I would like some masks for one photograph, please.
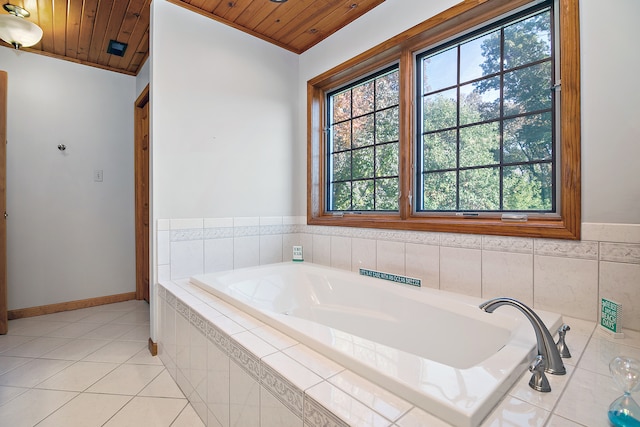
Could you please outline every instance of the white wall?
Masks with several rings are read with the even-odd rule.
[[[165,1],[154,1],[152,5],[151,70],[153,186],[153,218],[215,217],[283,215],[291,212],[293,146],[305,143],[304,139],[294,141],[297,112],[297,55]]]
[[[23,308],[135,291],[135,267],[133,161],[133,103],[135,99],[135,77],[120,74],[7,48],[0,48],[0,67],[8,72],[7,208],[8,212],[8,309]],[[94,168],[103,170],[104,182],[93,182]],[[66,145],[66,152],[57,150],[58,143]]]
[[[141,68],[136,76],[136,96],[139,96],[145,88],[150,82],[150,61],[147,57],[147,59]]]
[[[640,176],[638,169],[640,162],[640,91],[637,71],[640,67],[640,50],[637,43],[637,20],[640,15],[640,2],[636,0],[618,0],[607,5],[597,0],[581,0],[581,20],[582,136],[582,168],[583,222],[618,223],[640,223]]]
[[[586,223],[607,223],[640,224],[640,179],[637,172],[640,155],[640,102],[640,86],[637,81],[637,71],[640,67],[640,60],[634,21],[640,14],[640,2],[636,0],[618,0],[614,7],[598,0],[580,0],[582,120],[582,220]],[[306,106],[306,81],[456,4],[459,0],[436,0],[427,2],[419,0],[387,0],[373,10],[300,56],[299,107],[302,112]],[[294,174],[306,173],[305,153],[300,151],[294,163]],[[304,212],[306,199],[302,197],[307,188],[299,187],[296,199],[298,212]],[[306,115],[299,115],[298,140],[306,137]]]

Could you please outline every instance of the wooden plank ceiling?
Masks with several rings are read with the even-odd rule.
[[[39,25],[44,33],[42,40],[36,45],[24,50],[136,76],[149,54],[149,32],[150,0],[7,0],[12,4],[23,7],[31,13],[29,20]],[[385,0],[289,0],[284,3],[276,3],[269,0],[168,0],[176,4],[241,30],[298,54],[303,52],[380,4]],[[108,54],[107,50],[110,40],[127,43],[128,47],[122,57]],[[13,48],[1,40],[0,45],[9,48]],[[7,13],[1,8],[0,13]]]

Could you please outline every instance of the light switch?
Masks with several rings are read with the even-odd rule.
[[[94,175],[94,181],[97,182],[102,182],[103,180],[103,170],[98,170],[97,168],[94,172],[93,177]]]

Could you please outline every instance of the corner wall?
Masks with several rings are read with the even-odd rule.
[[[297,55],[215,21],[165,1],[154,1],[152,5],[151,58],[151,83],[153,218],[173,218],[263,215],[287,215],[291,212],[293,146],[305,142],[295,140],[297,109],[296,84],[298,77]]]

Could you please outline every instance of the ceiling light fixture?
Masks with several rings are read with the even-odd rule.
[[[118,56],[123,57],[128,45],[127,43],[121,42],[114,40],[110,40],[107,50],[107,53]]]
[[[31,15],[25,8],[7,3],[2,7],[10,14],[6,15],[0,15],[0,38],[6,42],[12,45],[17,49],[21,47],[29,47],[38,43],[41,39],[43,35],[43,30],[37,25],[25,19]]]

